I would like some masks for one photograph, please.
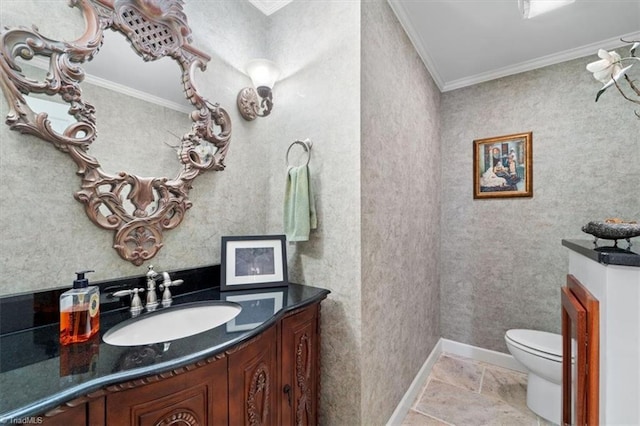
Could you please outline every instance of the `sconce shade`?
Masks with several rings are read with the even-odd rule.
[[[252,80],[253,84],[256,89],[260,87],[267,87],[271,90],[280,75],[280,71],[276,65],[276,64],[271,61],[264,59],[256,59],[249,62],[246,67],[246,71]]]
[[[518,0],[518,5],[524,19],[529,19],[541,14],[545,13],[550,11],[570,4],[575,2],[575,0]]]
[[[246,67],[246,71],[253,83],[253,87],[245,87],[239,93],[237,99],[237,105],[241,115],[245,120],[250,121],[258,117],[265,117],[269,115],[273,107],[273,102],[272,89],[276,81],[280,75],[280,71],[274,62],[264,59],[256,59],[249,62]]]

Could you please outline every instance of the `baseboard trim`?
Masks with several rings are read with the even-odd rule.
[[[386,424],[388,426],[397,426],[402,424],[410,409],[413,403],[422,389],[434,365],[442,353],[447,353],[472,359],[476,361],[485,362],[501,367],[525,373],[528,371],[518,362],[511,355],[466,344],[457,342],[451,340],[440,338],[422,366]]]
[[[481,348],[466,344],[446,339],[441,339],[442,343],[442,352],[460,356],[472,359],[476,361],[486,362],[497,366],[525,373],[527,373],[527,369],[517,361],[509,354]]]
[[[406,392],[400,402],[387,422],[387,426],[394,426],[401,425],[409,412],[413,403],[422,389],[434,365],[443,351],[442,348],[443,339],[440,338],[423,365],[420,369]]]

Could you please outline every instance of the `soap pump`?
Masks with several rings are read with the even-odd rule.
[[[65,345],[87,341],[98,332],[100,315],[99,314],[99,287],[95,286],[89,286],[88,278],[86,279],[84,274],[95,271],[89,270],[76,272],[77,277],[73,282],[73,288],[60,295],[60,344]]]

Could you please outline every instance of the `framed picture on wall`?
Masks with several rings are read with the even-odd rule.
[[[523,133],[473,140],[473,179],[474,191],[474,199],[521,197],[533,197],[533,181],[532,170],[533,166],[532,145],[532,132]]]
[[[275,287],[288,285],[286,247],[286,240],[285,235],[262,235],[260,236],[223,236],[221,250],[221,291]]]

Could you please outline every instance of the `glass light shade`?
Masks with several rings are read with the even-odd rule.
[[[256,59],[249,62],[246,67],[246,71],[252,80],[253,84],[255,88],[262,87],[267,87],[272,89],[281,72],[276,65],[276,64],[271,61],[264,59]]]
[[[522,14],[525,19],[529,19],[541,14],[548,12],[575,2],[575,0],[519,0],[519,7]]]

